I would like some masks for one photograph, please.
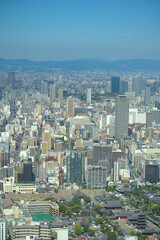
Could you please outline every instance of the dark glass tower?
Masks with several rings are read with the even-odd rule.
[[[116,98],[115,109],[115,138],[118,139],[122,137],[123,136],[128,136],[128,132],[129,116],[129,99],[125,97],[127,96],[121,95]]]
[[[23,173],[18,173],[18,183],[33,183],[35,180],[34,173],[33,175],[32,168],[32,164],[30,163],[24,163],[23,166]]]
[[[146,164],[145,169],[145,181],[149,181],[151,183],[157,183],[159,180],[159,165],[157,164]]]
[[[81,152],[76,152],[72,151],[70,154],[70,155],[67,159],[67,182],[70,183],[77,183],[77,184],[85,182],[84,181],[84,157]]]
[[[111,77],[111,92],[114,93],[119,93],[120,91],[120,77]]]

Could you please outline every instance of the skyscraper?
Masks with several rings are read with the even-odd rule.
[[[114,93],[119,93],[120,91],[120,77],[111,77],[111,92]]]
[[[87,104],[91,104],[91,88],[87,88],[86,93],[86,102]]]
[[[76,184],[83,183],[84,181],[84,176],[85,168],[84,166],[85,162],[84,157],[81,152],[76,152],[72,151],[68,157],[67,160],[67,182],[70,183],[78,183]]]
[[[144,90],[146,85],[146,81],[141,78],[133,78],[132,81],[132,91],[136,93],[137,94],[141,94],[142,90]]]
[[[13,85],[12,86],[14,89],[16,81],[15,75],[15,72],[9,72],[8,75],[8,83]]]
[[[47,142],[47,148],[48,150],[51,149],[51,134],[49,130],[50,129],[45,129],[42,133],[42,140],[43,142]]]
[[[41,94],[48,94],[48,82],[46,81],[41,81]]]
[[[150,105],[151,101],[151,90],[149,85],[148,84],[145,88],[145,104],[146,106]]]
[[[59,89],[58,92],[58,99],[60,102],[63,98],[63,89]]]
[[[31,183],[35,181],[35,178],[33,174],[32,167],[32,163],[24,163],[23,166],[23,172],[21,173],[17,173],[18,181],[18,183]]]
[[[86,176],[87,188],[101,188],[106,186],[106,167],[101,166],[97,166],[89,165],[87,168]]]
[[[56,88],[55,84],[50,84],[50,101],[53,102],[55,100],[56,96]]]
[[[128,90],[128,82],[126,81],[121,81],[120,86],[120,94],[125,94]]]
[[[66,116],[67,118],[74,117],[74,100],[71,96],[67,99],[66,106]]]
[[[151,183],[157,183],[159,180],[159,165],[157,164],[146,164],[145,167],[145,181],[149,181]]]
[[[99,165],[103,165],[107,169],[107,173],[110,173],[112,165],[112,146],[110,145],[95,145],[93,148],[93,150],[88,149],[87,156],[88,159],[87,164],[90,165],[95,165],[95,166]]]
[[[121,163],[117,162],[114,162],[114,169],[113,167],[114,173],[113,178],[114,182],[120,180],[120,176],[119,173],[120,175]]]
[[[116,98],[115,109],[115,138],[118,139],[123,136],[126,135],[128,135],[128,131],[129,115],[129,102],[128,98],[125,97],[127,96],[121,95]]]
[[[6,240],[6,224],[4,219],[0,219],[0,240]]]

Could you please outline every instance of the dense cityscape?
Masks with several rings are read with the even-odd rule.
[[[96,240],[109,239],[127,239],[159,239],[160,227],[160,136],[160,85],[159,72],[123,72],[102,70],[92,71],[87,70],[79,71],[68,71],[53,68],[43,71],[18,69],[14,71],[2,70],[0,74],[1,93],[0,110],[0,125],[1,129],[0,142],[0,216],[0,239],[39,239],[43,240],[56,239],[60,240],[77,239],[92,239]]]
[[[0,240],[160,240],[160,0],[13,0],[0,0]]]

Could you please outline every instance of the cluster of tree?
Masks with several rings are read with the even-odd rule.
[[[97,213],[99,214],[101,211],[102,207],[98,204],[93,204],[93,210]]]
[[[115,240],[117,235],[120,236],[122,235],[122,233],[120,229],[118,229],[118,228],[115,224],[113,227],[113,231],[112,229],[109,225],[111,224],[110,220],[105,216],[101,217],[95,219],[95,223],[96,225],[100,225],[101,231],[106,234],[108,235],[108,239],[114,240],[114,238]]]
[[[116,187],[117,186],[113,185],[111,186],[107,186],[106,189],[108,192],[111,192],[115,191]]]
[[[101,224],[100,226],[102,233],[103,233],[107,234],[109,240],[116,240],[117,236],[117,234],[116,233],[111,231],[111,228],[106,224]]]
[[[60,213],[64,216],[68,215],[73,218],[74,218],[73,215],[73,214],[77,214],[80,213],[81,209],[82,209],[81,202],[79,198],[74,197],[70,202],[66,202],[65,204],[63,203],[58,203],[59,207],[59,209]],[[87,205],[91,201],[90,197],[85,197],[84,200],[84,205]],[[86,216],[88,215],[84,215],[82,216]],[[87,214],[86,211],[85,213]]]
[[[160,187],[151,185],[147,185],[142,188],[153,194],[159,192],[159,188]]]
[[[152,210],[154,214],[158,215],[159,217],[160,215],[160,204],[158,204],[154,206]]]
[[[59,209],[60,213],[64,216],[69,215],[70,217],[75,213],[79,213],[82,208],[81,205],[80,199],[76,198],[73,198],[71,201],[64,204],[62,203],[58,203],[59,207]]]
[[[77,235],[81,235],[83,232],[88,234],[90,237],[94,236],[95,232],[93,229],[89,228],[89,225],[86,224],[83,228],[78,222],[75,226],[74,231],[75,229],[75,234]]]

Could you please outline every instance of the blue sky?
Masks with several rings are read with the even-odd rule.
[[[103,58],[109,60],[141,58],[146,59],[160,59],[160,0],[0,0],[0,57],[13,59],[24,58],[35,60],[59,60],[85,58]],[[124,33],[131,33],[126,37]]]

